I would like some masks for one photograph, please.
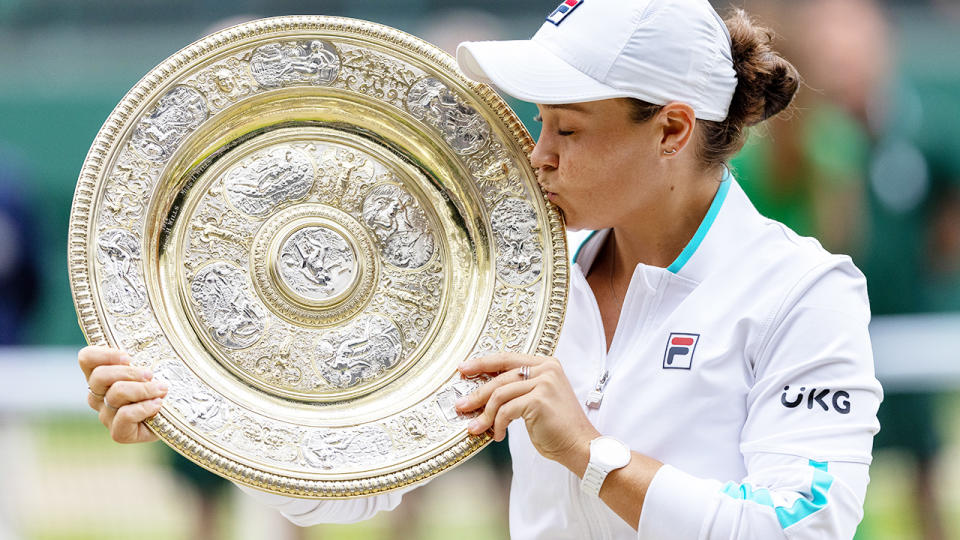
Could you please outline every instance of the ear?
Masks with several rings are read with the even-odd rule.
[[[657,117],[657,121],[661,131],[660,150],[665,157],[672,157],[684,149],[690,141],[694,131],[696,118],[694,110],[689,105],[679,102],[671,102],[663,106]]]

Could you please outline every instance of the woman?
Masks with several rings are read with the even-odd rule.
[[[531,158],[547,196],[564,212],[569,227],[599,230],[582,245],[572,272],[567,318],[554,358],[503,353],[463,363],[460,370],[466,377],[488,372],[496,377],[457,405],[462,412],[483,411],[468,427],[473,434],[491,430],[499,441],[509,429],[514,475],[511,497],[511,533],[514,538],[851,538],[860,520],[881,390],[874,376],[867,326],[869,315],[864,278],[847,257],[828,254],[816,243],[758,215],[724,164],[743,144],[746,128],[780,112],[790,103],[799,83],[795,69],[770,49],[771,34],[737,11],[725,25],[705,0],[566,0],[530,41],[463,43],[457,54],[462,69],[473,78],[492,82],[513,96],[538,103],[543,130]],[[90,402],[118,441],[137,441],[151,438],[140,422],[157,412],[164,389],[124,365],[118,353],[86,348],[79,357],[91,384]],[[290,499],[251,491],[299,524],[358,521],[400,503],[401,492],[345,501],[319,502]]]

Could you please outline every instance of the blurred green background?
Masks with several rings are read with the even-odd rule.
[[[86,151],[107,115],[139,78],[172,53],[219,27],[253,18],[290,14],[339,15],[366,19],[397,27],[452,50],[460,40],[525,38],[532,34],[558,1],[455,0],[201,1],[173,0],[0,0],[0,539],[200,538],[201,531],[219,530],[222,538],[505,538],[505,475],[488,466],[503,456],[475,460],[432,483],[402,510],[359,525],[297,530],[233,490],[203,492],[205,483],[170,473],[169,452],[160,444],[125,447],[112,443],[83,402],[85,389],[73,355],[84,342],[76,321],[66,273],[66,236],[73,189]],[[745,1],[737,3],[778,30],[780,50],[799,67],[806,80],[791,114],[756,132],[734,164],[736,174],[761,211],[822,242],[831,251],[849,253],[868,276],[872,306],[877,317],[945,313],[948,330],[960,309],[960,4],[952,0],[874,2],[862,0]],[[960,458],[958,373],[924,368],[924,355],[877,350],[891,365],[877,365],[888,396],[881,412],[882,425],[860,539],[960,539]],[[70,384],[65,391],[53,390],[41,379],[29,389],[13,374],[21,367]],[[536,137],[532,105],[511,102]],[[21,348],[42,352],[36,363],[23,367]],[[939,350],[940,367],[957,359],[956,349]],[[908,352],[913,334],[900,331],[898,340]],[[713,2],[721,12],[730,4]]]

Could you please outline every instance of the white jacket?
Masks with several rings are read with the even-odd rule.
[[[590,500],[579,491],[579,479],[560,464],[542,458],[532,446],[521,420],[508,428],[514,472],[510,505],[510,528],[513,539],[776,539],[851,539],[862,516],[873,437],[879,428],[875,415],[883,393],[874,375],[867,325],[870,317],[864,277],[846,256],[829,255],[815,240],[799,237],[783,225],[760,216],[736,182],[728,175],[697,233],[677,260],[667,269],[638,264],[626,294],[617,331],[608,353],[598,307],[585,277],[607,233],[594,234],[584,243],[572,271],[567,317],[556,353],[582,404],[605,370],[609,375],[599,408],[583,408],[599,431],[624,441],[631,449],[666,463],[650,484],[636,532],[598,499]],[[399,493],[347,501],[314,502],[256,493],[298,524],[359,521],[400,503]]]

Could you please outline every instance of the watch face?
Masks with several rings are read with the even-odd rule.
[[[628,447],[618,440],[610,437],[600,437],[592,442],[591,447],[591,460],[600,464],[607,468],[611,469],[623,467],[630,461],[631,453]]]

